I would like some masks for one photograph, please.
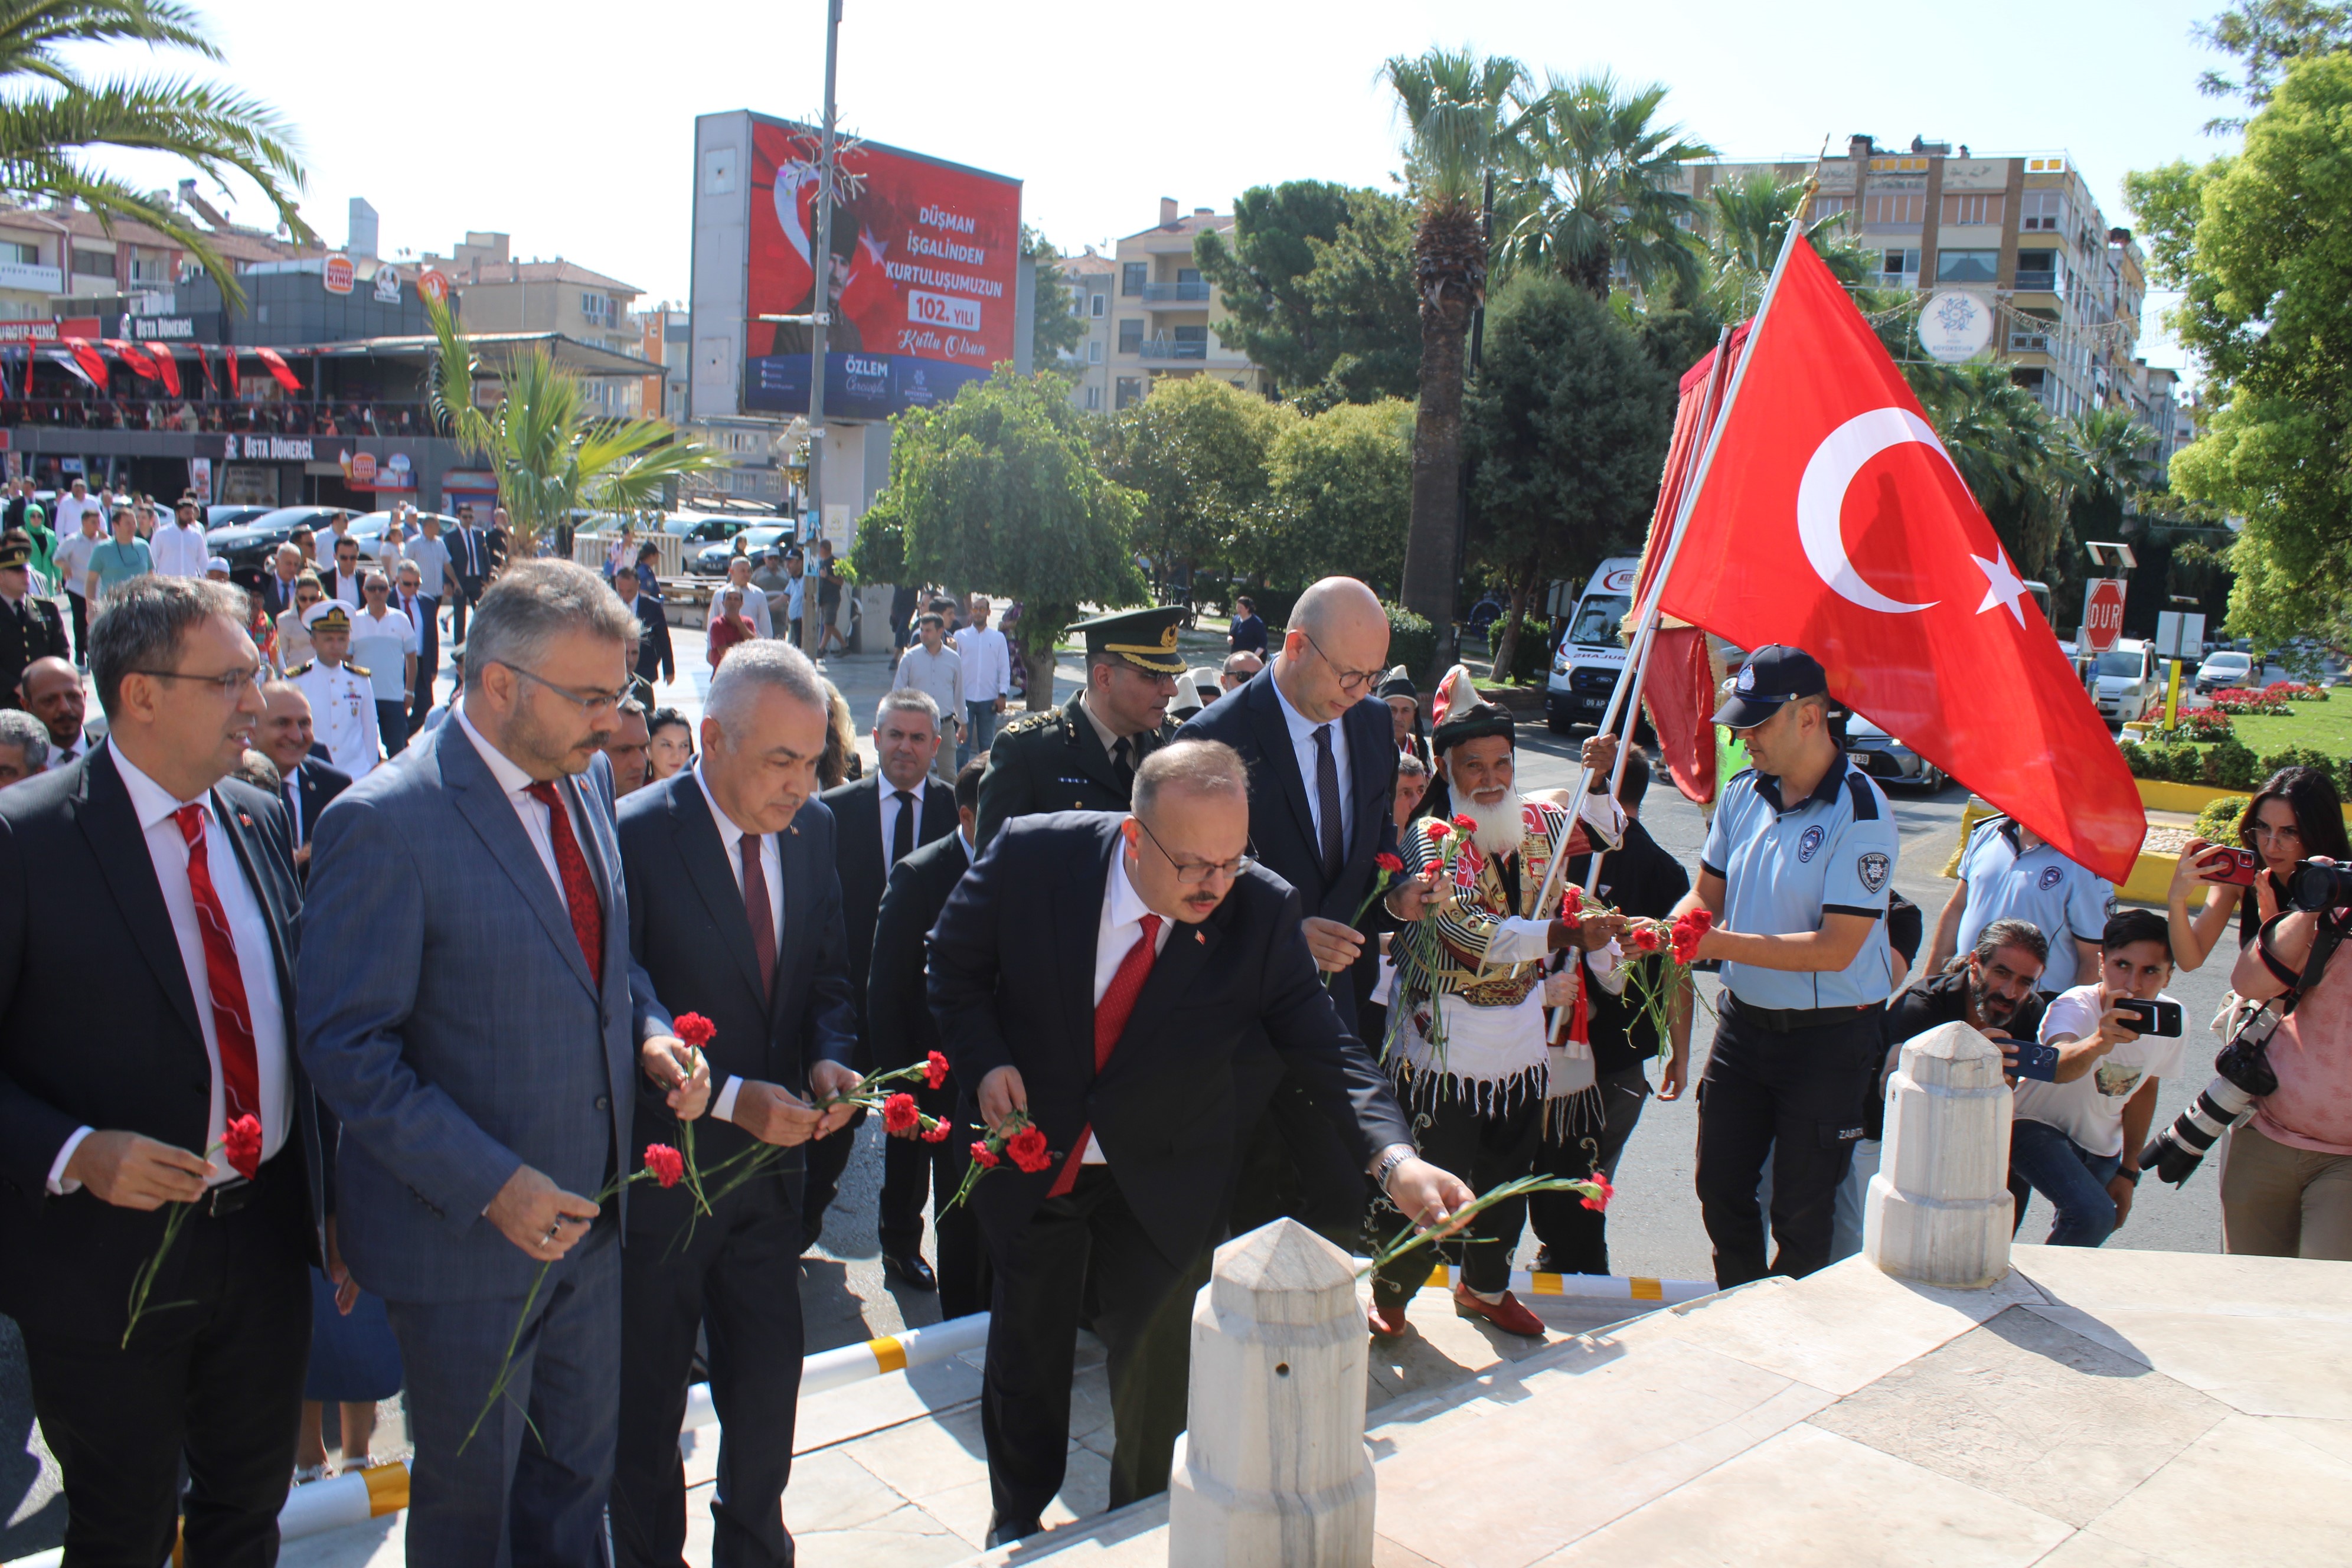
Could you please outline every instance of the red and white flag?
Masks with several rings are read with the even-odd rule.
[[[2145,810],[2114,740],[1892,359],[1811,246],[1799,239],[1745,350],[1748,363],[1662,597],[1663,610],[1749,648],[1775,641],[1802,647],[1824,666],[1832,692],[2079,863],[2116,883],[2127,878],[2146,834]]]

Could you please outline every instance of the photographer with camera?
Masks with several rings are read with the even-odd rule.
[[[2239,820],[2237,848],[2192,837],[2180,852],[2168,894],[2169,931],[2178,969],[2196,971],[2221,938],[2233,910],[2239,915],[2238,948],[2252,942],[2261,926],[2287,907],[2286,882],[2299,862],[2313,856],[2352,865],[2352,843],[2348,843],[2336,787],[2326,773],[2310,767],[2290,766],[2274,773],[2252,797]],[[2208,889],[2203,908],[2192,917],[2187,906],[2191,889],[2202,885]]]
[[[2140,1173],[2139,1153],[2153,1119],[2160,1079],[2179,1074],[2185,1059],[2179,1004],[2161,994],[2174,969],[2167,921],[2151,910],[2128,910],[2108,919],[2102,935],[2099,979],[2068,989],[2049,1004],[2041,1024],[2040,1043],[2053,1052],[2018,1051],[2013,1064],[2018,1076],[2010,1160],[2012,1192],[2021,1183],[2049,1198],[2057,1213],[2048,1244],[2096,1247],[2127,1218]]]

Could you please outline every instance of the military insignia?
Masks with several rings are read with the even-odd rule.
[[[1874,894],[1885,889],[1891,872],[1891,863],[1888,856],[1879,852],[1870,852],[1859,857],[1856,868],[1865,889]]]
[[[2045,891],[2055,888],[2063,878],[2063,868],[2053,865],[2045,868],[2040,876],[2038,885],[2040,889]]]
[[[1809,863],[1823,843],[1825,837],[1824,829],[1818,825],[1807,828],[1801,837],[1799,847],[1799,858],[1801,863]]]

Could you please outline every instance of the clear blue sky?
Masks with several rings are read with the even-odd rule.
[[[845,0],[839,95],[845,124],[864,135],[1024,179],[1024,216],[1068,249],[1153,223],[1160,196],[1224,210],[1244,187],[1306,176],[1381,184],[1398,165],[1396,124],[1376,72],[1385,56],[1461,43],[1565,74],[1606,66],[1629,81],[1668,83],[1670,117],[1733,156],[1798,155],[1860,131],[1904,145],[1916,133],[1968,143],[1977,152],[2069,151],[2115,223],[2129,223],[2119,192],[2126,170],[2224,150],[2198,128],[2215,110],[2192,85],[2211,58],[2189,34],[2221,0],[1983,0],[1966,7],[1726,2],[1605,5],[1525,0],[1304,5],[1253,0],[1059,8],[922,0]],[[446,250],[467,227],[507,230],[522,257],[563,255],[675,300],[688,286],[691,122],[697,112],[740,108],[812,119],[822,99],[822,0],[705,0],[682,7],[485,3],[452,8],[352,5],[296,9],[258,0],[214,0],[205,7],[228,55],[227,76],[278,105],[300,130],[310,173],[306,208],[323,237],[342,241],[349,197],[365,195],[383,214],[383,247]],[[124,172],[163,177],[142,161]]]

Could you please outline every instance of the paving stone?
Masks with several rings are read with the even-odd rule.
[[[2352,1553],[2352,1462],[2322,1451],[2277,1423],[2232,1414],[2089,1525],[2090,1532],[2109,1541],[2203,1568],[2242,1563],[2263,1568],[2342,1568]]]

